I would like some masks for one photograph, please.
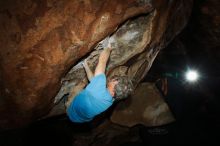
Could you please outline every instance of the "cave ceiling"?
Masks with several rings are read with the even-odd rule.
[[[74,95],[83,87],[88,83],[83,69],[80,63],[84,58],[88,58],[90,67],[94,69],[100,50],[96,49],[97,43],[110,35],[114,41],[114,48],[107,69],[108,76],[116,74],[127,74],[134,80],[134,84],[137,85],[147,73],[160,50],[166,47],[173,39],[186,25],[190,16],[193,3],[193,0],[176,0],[172,1],[168,0],[126,0],[122,1],[112,0],[100,1],[88,0],[76,1],[62,0],[58,1],[50,0],[41,0],[37,1],[33,0],[24,1],[16,0],[0,1],[0,40],[1,44],[0,59],[0,128],[6,128],[22,126],[41,118],[49,113],[55,106],[62,96],[67,93]]]

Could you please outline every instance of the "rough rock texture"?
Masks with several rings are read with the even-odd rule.
[[[60,87],[60,79],[73,64],[80,58],[90,51],[92,46],[98,41],[109,33],[113,32],[118,25],[128,18],[151,11],[150,3],[146,1],[133,0],[119,1],[115,0],[97,1],[77,1],[61,0],[57,1],[51,0],[44,0],[36,1],[32,0],[24,1],[14,1],[1,1],[0,16],[1,23],[0,27],[1,57],[0,72],[1,90],[0,94],[1,98],[0,105],[0,123],[1,127],[8,125],[22,125],[29,121],[37,118],[48,112],[53,105],[53,99]]]
[[[159,4],[155,5],[155,10],[149,14],[145,15],[129,20],[122,25],[111,37],[113,41],[113,49],[107,68],[107,73],[109,77],[115,74],[124,74],[128,75],[132,79],[135,86],[140,82],[150,68],[154,60],[160,49],[164,48],[173,38],[185,25],[190,14],[192,3],[191,1],[181,3],[180,1],[171,3],[165,8],[163,7],[164,3]],[[83,89],[88,82],[87,77],[86,79],[85,71],[80,61],[76,66],[74,66],[62,81],[62,87],[55,99],[55,102],[59,101],[63,96],[69,94],[69,97],[74,97],[79,91]],[[89,63],[90,68],[95,69],[100,51],[96,49],[88,55],[87,59]],[[63,112],[60,111],[65,109],[62,102],[55,107],[48,116],[56,115]],[[179,18],[178,15],[184,16]],[[172,12],[176,10],[176,14]]]
[[[172,122],[175,121],[175,120],[169,108],[161,96],[161,94],[153,83],[141,83],[137,88],[133,96],[124,102],[121,103],[121,105],[116,107],[111,117],[111,121],[114,123],[119,124],[123,126],[131,127],[136,125],[138,124],[142,124],[148,127],[153,126],[159,126],[167,124]]]
[[[179,33],[186,24],[191,11],[192,0],[186,1],[182,0],[168,1],[155,0],[151,1],[133,0],[118,1],[114,0],[98,1],[70,1],[66,0],[56,1],[51,0],[43,1],[36,1],[32,0],[26,1],[20,1],[1,1],[0,16],[0,40],[1,44],[0,59],[0,123],[1,127],[25,125],[27,123],[40,117],[45,114],[53,107],[54,98],[58,91],[60,86],[60,80],[70,68],[71,66],[75,65],[77,61],[91,51],[95,44],[106,36],[114,32],[119,25],[127,19],[141,14],[145,14],[151,12],[149,15],[140,17],[140,28],[138,28],[139,22],[135,23],[136,28],[131,31],[136,38],[133,43],[138,46],[132,45],[130,46],[132,38],[130,33],[126,34],[127,29],[130,30],[127,24],[126,28],[120,27],[117,32],[120,39],[116,41],[116,47],[111,57],[108,69],[110,74],[117,73],[119,69],[116,67],[121,65],[123,69],[122,72],[128,73],[131,77],[135,79],[135,85],[139,82],[147,72],[160,49],[165,47],[171,41],[175,35]],[[78,85],[84,86],[87,82],[85,76],[79,73],[74,75],[75,80],[79,80],[84,82],[77,82],[75,89],[70,89],[78,93]],[[90,65],[94,67],[97,54],[91,53]],[[132,32],[139,31],[136,33]]]

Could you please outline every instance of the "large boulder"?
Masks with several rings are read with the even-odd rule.
[[[113,50],[111,54],[109,62],[107,66],[107,76],[110,77],[116,74],[122,75],[123,74],[128,75],[133,81],[133,83],[136,87],[141,80],[141,79],[146,75],[159,51],[166,46],[183,27],[186,24],[185,19],[190,15],[190,9],[188,9],[188,13],[184,12],[191,6],[191,2],[186,4],[182,5],[181,9],[177,11],[178,13],[174,14],[167,10],[174,6],[172,4],[161,12],[162,6],[157,9],[148,14],[144,15],[131,19],[127,21],[118,28],[110,37],[112,41]],[[74,96],[86,86],[88,82],[85,71],[82,64],[83,59],[79,63],[72,68],[69,72],[62,80],[62,87],[59,92],[55,98],[55,104],[65,95],[69,95],[69,98],[67,98],[67,106]],[[98,60],[99,55],[101,50],[94,49],[86,58],[88,60],[90,68],[94,71]],[[47,117],[55,115],[64,113],[65,111],[64,102],[59,102],[61,103],[53,108]],[[185,16],[180,19],[177,19],[177,15],[180,15]],[[146,105],[142,105],[144,110]],[[159,123],[150,123],[154,125]],[[137,121],[132,123],[136,123],[139,121],[135,120]],[[143,123],[142,120],[138,122]],[[156,96],[154,100],[157,100]],[[136,100],[131,100],[134,102]],[[172,22],[175,21],[176,23]]]
[[[165,101],[163,100],[162,95],[156,87],[154,83],[141,83],[137,88],[133,96],[124,102],[121,102],[115,109],[112,114],[111,119],[112,122],[123,126],[130,127],[140,124],[141,124],[147,127],[158,126],[164,125],[175,121],[175,119]]]
[[[50,109],[54,107],[54,99],[61,86],[60,81],[72,66],[76,65],[77,61],[92,51],[96,43],[108,35],[114,33],[111,37],[115,37],[116,46],[112,54],[108,68],[109,75],[115,73],[128,73],[135,81],[136,86],[147,72],[160,49],[164,48],[182,29],[186,24],[191,11],[192,0],[186,1],[152,0],[154,1],[142,0],[129,0],[119,1],[115,0],[97,1],[71,1],[65,0],[55,1],[51,0],[43,1],[45,0],[36,1],[32,0],[24,1],[8,1],[1,1],[0,16],[0,40],[1,44],[0,53],[0,128],[14,127],[24,125],[39,118],[48,113]],[[71,87],[69,91],[79,92],[80,88],[77,89],[78,85],[84,86],[87,82],[85,74],[74,75],[71,82],[76,82],[75,87]],[[95,66],[98,54],[92,52],[89,56],[90,66]],[[122,26],[121,24],[130,18],[132,18]],[[141,15],[136,19],[133,17]],[[98,49],[93,52],[100,52]],[[118,66],[124,69],[119,69]],[[61,83],[66,83],[65,80]]]

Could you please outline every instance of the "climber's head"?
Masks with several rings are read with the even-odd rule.
[[[120,100],[126,98],[131,94],[133,90],[133,86],[132,82],[129,78],[128,76],[120,76],[116,75],[110,78],[107,87],[108,85],[108,89],[111,94],[116,100]]]

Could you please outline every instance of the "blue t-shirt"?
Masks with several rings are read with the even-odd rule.
[[[101,113],[106,110],[113,104],[114,100],[110,93],[106,87],[106,78],[105,74],[100,74],[94,77],[93,77],[91,81],[84,90],[81,91],[75,98],[70,105],[67,110],[67,114],[71,121],[81,123],[90,121],[97,115]]]

